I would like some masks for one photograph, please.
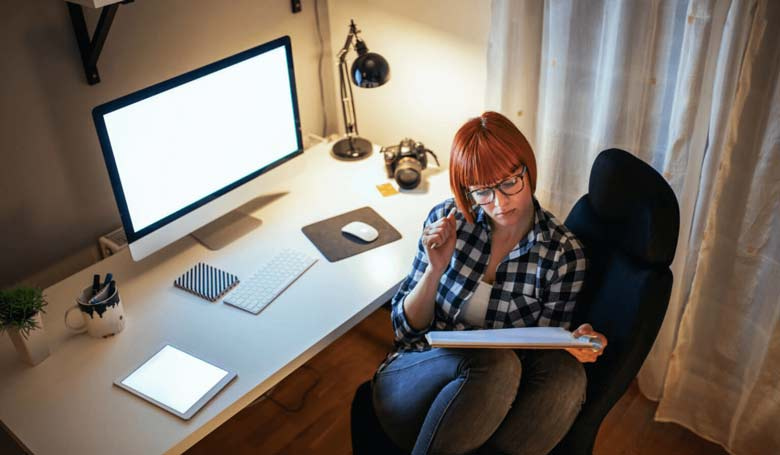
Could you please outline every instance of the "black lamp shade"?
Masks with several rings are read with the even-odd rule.
[[[372,88],[380,86],[386,83],[390,78],[390,68],[386,59],[380,55],[372,52],[365,52],[356,59],[352,64],[351,69],[351,73],[353,81],[357,86],[365,88]]]

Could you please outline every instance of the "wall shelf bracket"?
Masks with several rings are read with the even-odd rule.
[[[91,39],[87,28],[83,8],[84,6],[68,1],[67,5],[81,57],[87,82],[90,86],[96,84],[101,81],[97,68],[97,63],[104,44],[120,3],[116,3],[110,4],[103,7],[93,36]],[[134,0],[121,1],[121,3],[128,3]]]

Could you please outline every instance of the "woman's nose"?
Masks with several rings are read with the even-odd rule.
[[[494,195],[494,200],[493,202],[495,207],[500,207],[504,205],[508,202],[508,197],[505,195],[500,191],[496,189],[495,191],[494,189],[495,194]]]

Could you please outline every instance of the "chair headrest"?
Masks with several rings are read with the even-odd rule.
[[[589,183],[589,199],[596,214],[605,222],[620,226],[611,231],[623,251],[644,261],[654,264],[669,265],[674,258],[679,230],[679,208],[675,194],[664,178],[648,164],[627,152],[619,149],[611,149],[600,152],[592,167]]]

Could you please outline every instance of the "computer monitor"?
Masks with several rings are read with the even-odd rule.
[[[96,107],[93,111],[93,118],[132,257],[137,261],[224,215],[260,195],[248,190],[245,184],[303,152],[290,38],[285,36]]]

